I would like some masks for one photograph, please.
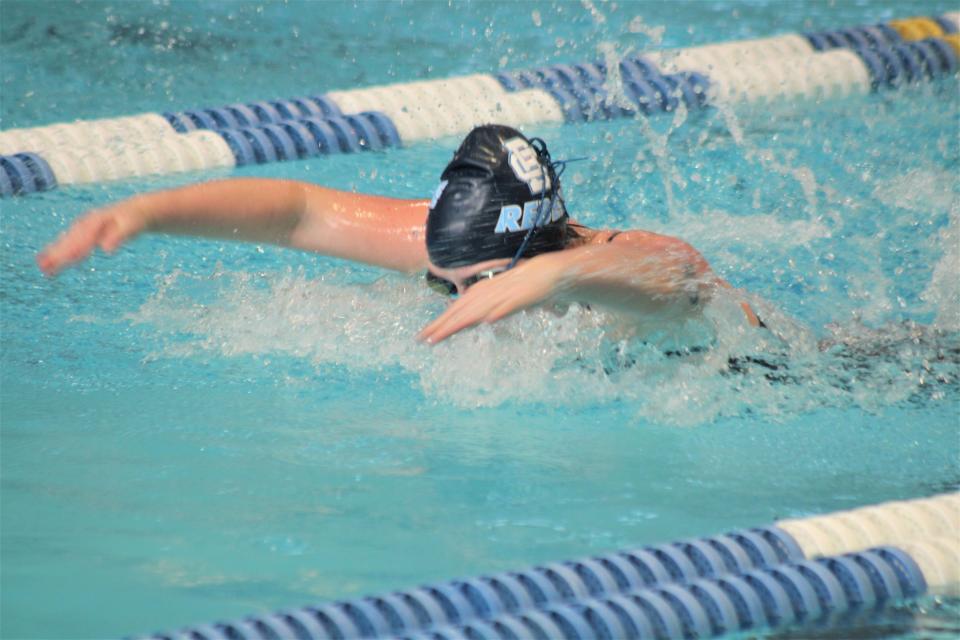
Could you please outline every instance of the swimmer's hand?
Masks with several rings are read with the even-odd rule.
[[[471,286],[439,316],[418,333],[417,339],[428,344],[435,344],[459,332],[482,323],[489,324],[553,298],[562,286],[561,271],[550,264],[552,256],[545,255],[522,263],[514,268],[490,279],[482,280]]]
[[[72,224],[70,228],[41,251],[36,258],[39,268],[48,276],[54,276],[66,267],[86,259],[96,247],[108,253],[113,253],[125,242],[137,235],[147,227],[147,221],[135,198],[115,205],[90,211]]]
[[[632,317],[639,322],[671,323],[699,314],[715,290],[729,285],[715,276],[702,256],[686,243],[677,239],[641,231],[622,232],[611,241],[600,237],[600,242],[542,255],[523,261],[511,270],[473,285],[443,313],[418,334],[418,339],[433,345],[456,333],[482,323],[493,323],[517,312],[547,301],[577,302],[600,306]],[[759,323],[749,305],[743,305],[748,323],[756,327]]]

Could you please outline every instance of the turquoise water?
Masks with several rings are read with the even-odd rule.
[[[960,481],[960,334],[957,85],[956,78],[893,93],[817,104],[782,105],[762,112],[707,112],[683,117],[533,128],[560,158],[587,156],[564,176],[568,207],[589,225],[644,228],[677,235],[694,244],[726,279],[750,292],[776,335],[741,332],[728,303],[714,304],[703,327],[715,347],[705,356],[676,360],[643,343],[613,341],[599,315],[575,308],[563,318],[536,311],[468,333],[433,349],[416,344],[412,335],[445,306],[420,280],[273,248],[149,236],[49,281],[33,265],[33,254],[85,209],[135,193],[223,175],[277,176],[408,198],[430,194],[456,140],[442,140],[391,151],[68,189],[2,202],[2,386],[2,617],[3,638],[95,638],[120,636],[691,536],[958,488]],[[373,84],[593,59],[600,49],[617,53],[941,13],[951,7],[931,2],[847,3],[514,4],[144,3],[31,3],[6,1],[0,5],[2,128],[295,95]],[[955,637],[958,603],[927,600],[849,633],[886,637]],[[787,365],[791,381],[770,380],[764,367],[730,374],[726,357],[754,354]]]

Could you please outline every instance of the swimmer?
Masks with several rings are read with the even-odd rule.
[[[274,244],[409,273],[425,272],[428,285],[456,298],[445,311],[420,331],[418,339],[432,345],[475,325],[494,322],[536,305],[576,302],[610,309],[634,327],[655,327],[697,316],[719,289],[730,289],[696,250],[680,239],[640,230],[594,230],[570,220],[559,186],[564,163],[552,161],[546,144],[503,125],[484,125],[470,131],[441,175],[433,200],[407,200],[338,191],[303,182],[267,179],[228,179],[140,195],[85,214],[36,257],[41,271],[50,276],[86,258],[97,247],[109,254],[142,232],[181,234]],[[762,324],[744,301],[745,324],[756,327]]]

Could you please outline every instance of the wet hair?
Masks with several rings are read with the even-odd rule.
[[[568,231],[568,217],[560,191],[559,177],[543,140],[527,138],[517,130],[503,125],[485,125],[473,129],[466,137],[441,175],[441,181],[431,204],[427,220],[426,241],[430,260],[439,267],[454,268],[493,259],[530,257],[543,253],[563,249],[575,231]]]

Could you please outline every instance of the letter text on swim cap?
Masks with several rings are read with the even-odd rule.
[[[550,210],[551,202],[549,198],[544,198],[541,205],[541,200],[534,200],[525,202],[522,208],[518,205],[503,205],[495,229],[495,233],[517,232],[523,230],[528,230],[534,225],[539,210],[545,212]],[[544,217],[538,226],[543,226],[560,219],[563,215],[563,207],[555,207],[549,217]]]
[[[501,209],[499,217],[495,229],[495,233],[500,234],[508,232],[515,232],[520,231],[520,220],[522,213],[520,206],[516,205],[504,205]]]
[[[516,137],[502,143],[504,147],[508,152],[508,163],[518,179],[527,184],[532,195],[536,195],[551,187],[550,179],[547,172],[542,166],[536,152],[524,138]]]
[[[551,202],[549,198],[543,198],[541,207],[541,200],[535,200],[526,202],[523,207],[523,215],[521,229],[528,230],[534,226],[538,213],[545,214],[540,212],[545,212],[550,211]],[[555,209],[550,215],[549,220],[546,216],[541,220],[539,226],[543,226],[558,219],[557,217],[559,209]]]

